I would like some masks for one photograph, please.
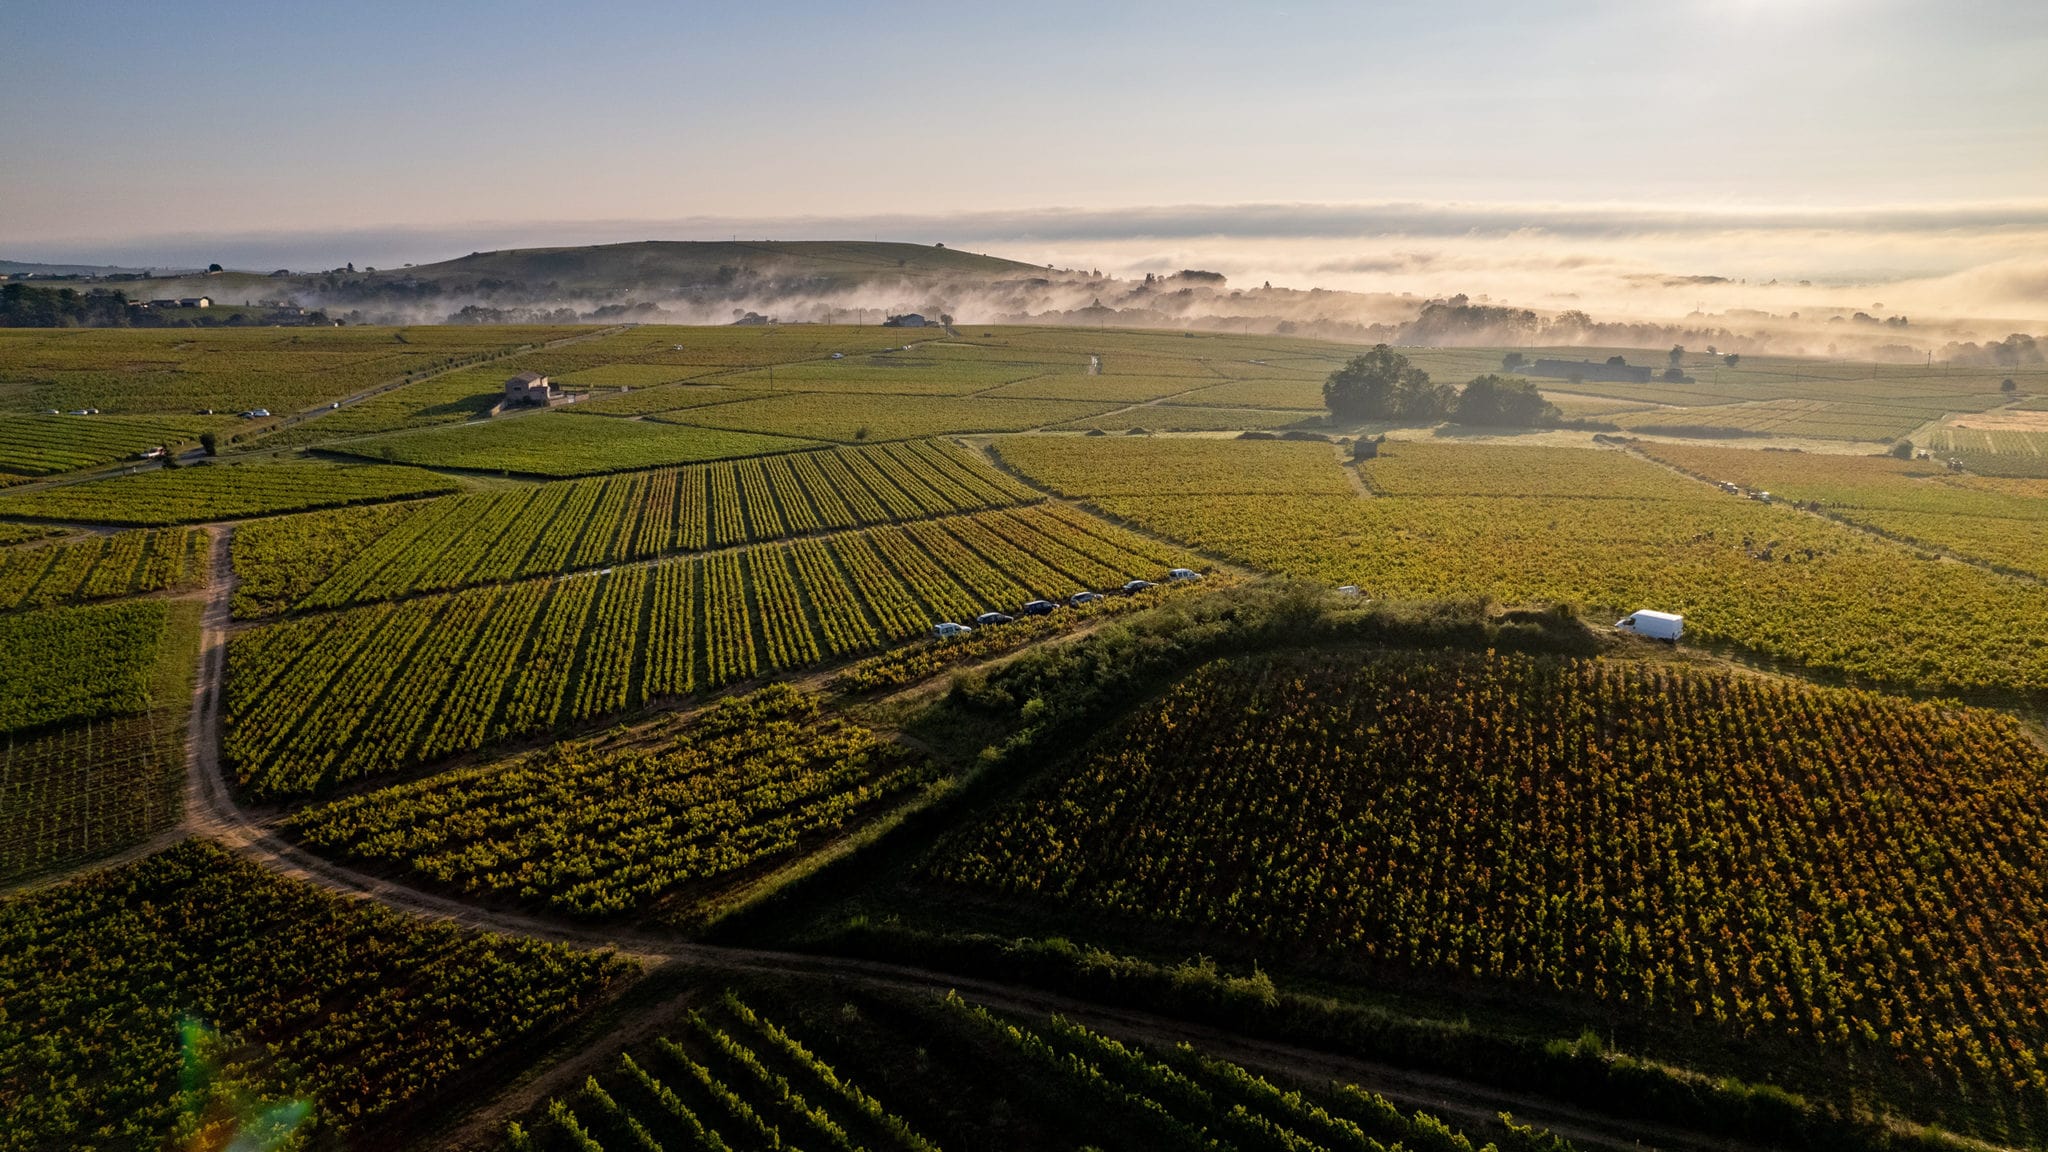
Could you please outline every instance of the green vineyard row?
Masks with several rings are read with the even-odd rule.
[[[367,607],[260,627],[235,638],[229,650],[224,754],[239,782],[257,796],[294,794],[621,711],[645,701],[708,690],[770,672],[863,652],[927,632],[934,623],[1091,588],[1113,588],[1138,575],[1158,576],[1181,558],[1153,542],[1060,506],[1043,505],[809,538],[554,580],[530,581]]]
[[[0,550],[0,610],[54,605],[198,586],[205,582],[209,563],[205,535],[195,530],[140,530],[40,546]]]
[[[830,834],[929,777],[929,764],[859,726],[820,711],[817,698],[779,684],[717,705],[619,749],[565,743],[517,762],[465,768],[300,811],[287,822],[293,833],[319,850],[399,866],[416,876],[473,893],[522,898],[577,915],[605,915],[639,908],[678,887],[724,881],[769,859],[789,854],[806,838]]]
[[[1018,505],[1040,497],[956,446],[925,442],[794,454],[527,487],[438,501],[371,543],[302,598],[299,608],[322,608],[496,582],[798,535]],[[324,522],[286,520],[245,528],[262,548],[237,549],[236,568],[242,579],[289,584],[275,570],[324,559],[332,529]]]

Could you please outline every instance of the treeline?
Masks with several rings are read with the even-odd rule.
[[[41,288],[19,283],[0,284],[0,327],[130,327],[130,309],[124,293],[99,291],[83,293],[71,288]]]
[[[98,289],[84,292],[71,288],[44,288],[22,283],[0,284],[0,327],[25,328],[58,328],[77,327],[104,328],[229,327],[279,324],[323,326],[331,322],[326,314],[319,311],[270,316],[265,308],[250,310],[232,306],[205,310],[182,309],[176,318],[134,304],[122,291]]]

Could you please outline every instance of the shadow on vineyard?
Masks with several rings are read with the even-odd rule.
[[[967,770],[957,785],[853,860],[820,871],[718,926],[719,938],[765,940],[1031,982],[1554,1095],[1705,1131],[1834,1147],[1941,1146],[1939,1136],[1893,1133],[1891,1115],[2023,1142],[2041,1130],[2048,1094],[2031,1055],[2039,1018],[2038,947],[2022,927],[2039,919],[2048,877],[2019,847],[2048,836],[2030,800],[2044,769],[2034,734],[2004,714],[1760,677],[1590,634],[1568,610],[1503,610],[1481,603],[1359,606],[1309,586],[1267,584],[1171,604],[955,680],[942,698],[894,720]]]
[[[1190,1044],[1123,1040],[1063,1015],[995,1008],[954,992],[903,992],[817,979],[753,978],[729,987],[705,986],[671,1007],[651,1038],[609,1053],[579,1085],[507,1125],[501,1147],[518,1152],[559,1149],[792,1147],[887,1148],[932,1152],[940,1148],[1069,1149],[1078,1147],[1380,1150],[1402,1148],[1468,1152],[1487,1145],[1503,1152],[1572,1152],[1574,1144],[1503,1115],[1459,1115],[1454,1124],[1433,1113],[1400,1109],[1380,1096],[1340,1080],[1266,1075]]]

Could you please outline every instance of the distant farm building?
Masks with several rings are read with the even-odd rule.
[[[510,378],[505,382],[503,399],[492,410],[493,415],[506,410],[523,407],[549,407],[572,403],[581,398],[582,394],[568,394],[555,391],[548,376],[534,372],[524,372]]]
[[[1574,379],[1585,382],[1613,382],[1647,384],[1652,380],[1653,372],[1650,367],[1604,362],[1539,359],[1516,370],[1523,375],[1562,379]]]
[[[209,308],[213,305],[210,297],[200,296],[201,297],[181,298],[176,301],[176,306],[183,308]]]
[[[882,326],[893,327],[920,328],[927,325],[927,319],[920,314],[913,314],[891,315],[885,319]]]
[[[504,407],[512,407],[526,405],[546,406],[554,401],[556,394],[547,376],[531,371],[518,374],[507,380],[504,386]]]

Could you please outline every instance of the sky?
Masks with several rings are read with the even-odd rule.
[[[1195,259],[1331,286],[1433,287],[1429,277],[1383,270],[1419,258],[1468,275],[1512,292],[1579,259],[1652,274],[1884,284],[2002,276],[2007,296],[2048,282],[2048,5],[2029,0],[1693,0],[1228,4],[495,3],[104,6],[5,0],[0,23],[0,258],[96,262],[318,266],[436,260],[482,247],[729,235],[947,240],[1039,262],[1108,263],[1121,272]]]

